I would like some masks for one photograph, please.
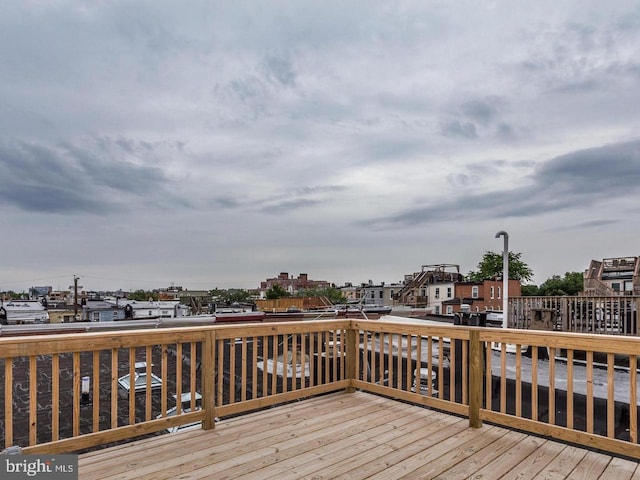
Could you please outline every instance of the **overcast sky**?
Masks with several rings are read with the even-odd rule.
[[[552,275],[584,270],[592,259],[640,255],[640,4],[636,1],[495,2],[447,1],[386,2],[360,1],[36,1],[4,1],[0,13],[0,210],[2,221],[0,290],[23,290],[40,284],[66,290],[77,274],[84,289],[148,289],[178,285],[193,289],[258,287],[260,281],[286,271],[336,283],[395,282],[426,264],[459,263],[464,274],[476,267],[485,251],[502,251],[498,230],[508,231],[511,246],[533,270],[538,284]]]

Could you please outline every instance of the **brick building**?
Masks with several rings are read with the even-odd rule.
[[[260,290],[265,291],[276,285],[280,286],[292,295],[297,293],[298,291],[312,289],[321,289],[330,288],[331,284],[326,281],[310,280],[307,273],[300,273],[296,279],[292,274],[291,276],[286,272],[282,272],[276,277],[267,279],[260,284]]]
[[[455,285],[455,298],[443,302],[444,314],[450,315],[459,312],[461,304],[468,304],[471,308],[471,312],[494,311],[501,311],[503,298],[502,294],[503,280],[485,280],[478,282],[457,282]],[[508,285],[508,296],[511,297],[521,296],[521,285],[519,280],[510,279]]]

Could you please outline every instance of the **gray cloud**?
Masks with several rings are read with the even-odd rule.
[[[261,208],[260,211],[264,213],[275,214],[279,214],[291,211],[318,205],[320,202],[317,200],[306,199],[302,198],[303,199],[296,199],[274,203]]]
[[[461,108],[463,114],[473,120],[486,124],[492,121],[497,113],[496,104],[498,99],[494,98],[490,98],[485,100],[471,100],[463,104]]]
[[[456,197],[436,204],[407,209],[395,215],[362,222],[366,225],[373,225],[381,227],[399,225],[415,225],[436,221],[472,219],[478,216],[489,215],[493,218],[530,217],[575,208],[592,206],[599,201],[620,197],[625,197],[632,193],[640,192],[640,140],[583,150],[556,157],[540,165],[528,179],[528,185],[478,194],[469,194],[470,188],[461,190]],[[469,179],[464,175],[452,177],[454,181],[469,187]]]
[[[121,202],[114,199],[112,192],[117,192],[128,197],[148,196],[149,192],[164,191],[167,181],[159,168],[137,165],[118,159],[116,151],[107,156],[97,150],[93,152],[69,143],[63,143],[57,148],[47,147],[25,142],[2,142],[0,146],[0,167],[3,172],[3,183],[0,189],[0,196],[6,205],[12,205],[22,210],[49,213],[72,213],[77,212],[101,214],[122,210]]]
[[[441,123],[440,130],[443,135],[447,137],[459,138],[468,139],[475,139],[478,137],[475,125],[471,122],[461,122],[457,120],[452,120],[447,122]]]

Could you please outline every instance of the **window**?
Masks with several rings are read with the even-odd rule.
[[[435,288],[435,298],[438,299],[440,298],[440,288]]]
[[[472,289],[472,298],[478,298],[479,296],[479,290],[478,286],[473,286]]]
[[[100,313],[98,312],[93,312],[93,321],[95,322],[99,322],[100,320]]]
[[[383,299],[383,291],[381,291],[383,290],[379,291],[379,298],[382,299]]]
[[[490,288],[490,298],[492,299],[496,298],[494,296],[494,288],[492,285]]]
[[[498,293],[497,298],[500,299],[501,297],[501,287],[498,287]]]
[[[117,311],[113,311],[112,314],[114,319],[116,319],[118,317],[118,313]]]
[[[437,305],[434,310],[435,315],[440,315],[440,307],[441,306]]]
[[[452,298],[452,287],[447,287],[447,298]]]
[[[453,314],[453,307],[450,305],[446,307],[446,313],[449,315]]]

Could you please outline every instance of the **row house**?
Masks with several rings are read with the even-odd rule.
[[[455,284],[463,280],[463,276],[460,272],[460,266],[455,264],[434,264],[432,265],[422,265],[421,271],[409,275],[405,275],[404,284],[401,288],[394,293],[394,299],[400,304],[415,307],[428,307],[432,309],[435,314],[444,314],[442,306],[443,302],[454,298]]]
[[[394,305],[395,301],[394,298],[396,293],[401,289],[403,285],[399,283],[385,284],[385,282],[381,282],[380,284],[374,284],[371,280],[367,283],[363,283],[359,288],[359,294],[357,298],[367,305],[388,306]]]
[[[84,303],[82,310],[82,321],[93,322],[106,322],[124,320],[148,319],[163,318],[171,318],[187,316],[190,314],[190,309],[177,301],[132,301],[120,299],[106,299],[104,300],[89,300]]]
[[[589,267],[584,273],[584,294],[590,296],[609,296],[632,295],[640,295],[640,257],[635,256],[633,257],[626,257],[606,258],[601,261],[591,260]]]
[[[498,311],[502,311],[503,291],[503,284],[502,279],[490,279],[481,281],[469,281],[457,282],[455,285],[455,297],[442,303],[445,315],[452,315],[461,312],[461,305],[469,305],[471,312]],[[519,280],[509,279],[508,284],[508,297],[517,297],[521,296],[521,285]]]
[[[458,264],[434,264],[432,265],[423,265],[421,271],[410,275],[406,275],[403,287],[395,292],[394,297],[397,303],[408,306],[428,308],[435,315],[453,315],[461,311],[461,305],[469,305],[472,312],[491,311],[502,311],[502,280],[492,279],[476,282],[465,281]],[[511,279],[509,283],[509,296],[521,296],[521,290],[520,281]]]

